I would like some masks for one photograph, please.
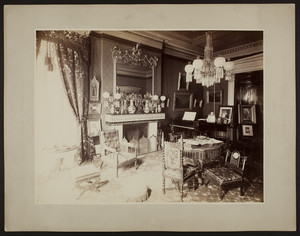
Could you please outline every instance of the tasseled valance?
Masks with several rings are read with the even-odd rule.
[[[41,40],[45,40],[51,42],[52,42],[63,45],[64,47],[69,48],[76,51],[81,55],[83,59],[89,61],[90,44],[90,40],[89,37],[90,31],[79,31],[57,30],[52,30],[50,31],[37,31],[36,40],[37,38],[37,55],[38,53]]]

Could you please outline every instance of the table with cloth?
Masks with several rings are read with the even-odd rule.
[[[195,163],[199,163],[199,172],[202,172],[204,168],[205,168],[220,164],[223,160],[222,154],[223,152],[224,142],[216,139],[211,138],[204,136],[197,136],[196,138],[192,139],[183,139],[184,146],[183,155],[183,164],[186,165],[195,165]]]

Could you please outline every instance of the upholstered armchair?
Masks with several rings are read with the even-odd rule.
[[[118,179],[118,170],[119,168],[127,166],[134,163],[136,168],[138,167],[137,164],[137,142],[130,143],[129,144],[125,138],[120,141],[119,139],[119,135],[118,130],[109,130],[105,131],[101,131],[100,134],[100,140],[102,152],[101,157],[103,163],[113,166],[116,168],[116,176]]]
[[[164,148],[162,168],[163,188],[163,192],[165,195],[165,184],[166,178],[170,179],[173,182],[180,192],[181,201],[183,201],[183,184],[187,182],[192,180],[194,189],[197,182],[197,167],[188,164],[184,165],[183,156],[183,145],[182,140],[177,143],[164,141]]]
[[[246,156],[241,156],[240,152],[235,150],[231,151],[227,150],[225,160],[224,166],[213,168],[205,169],[203,174],[204,182],[206,186],[211,182],[218,185],[219,189],[219,196],[221,201],[229,188],[240,186],[240,195],[243,196],[244,194],[243,186],[244,176],[244,171],[247,158]]]

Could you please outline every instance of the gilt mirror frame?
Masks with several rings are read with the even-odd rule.
[[[114,96],[117,90],[117,62],[120,61],[126,64],[133,65],[138,65],[150,68],[152,70],[151,85],[152,86],[151,91],[152,95],[154,95],[155,91],[154,87],[155,85],[155,67],[157,66],[158,58],[154,56],[150,56],[146,54],[139,48],[139,44],[136,45],[136,46],[131,49],[133,50],[127,50],[123,51],[116,46],[112,48],[113,66],[113,92]]]

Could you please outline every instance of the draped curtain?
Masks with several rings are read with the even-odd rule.
[[[57,60],[58,67],[60,71],[61,78],[63,82],[66,91],[66,95],[75,117],[81,129],[80,150],[81,163],[90,159],[91,157],[91,141],[87,134],[88,99],[89,97],[89,76],[88,72],[89,66],[90,43],[88,35],[88,32],[78,31],[37,31],[37,54],[38,56],[42,39],[55,44],[55,55],[47,55],[45,59],[45,63],[48,67],[48,71],[53,69],[52,60]]]

